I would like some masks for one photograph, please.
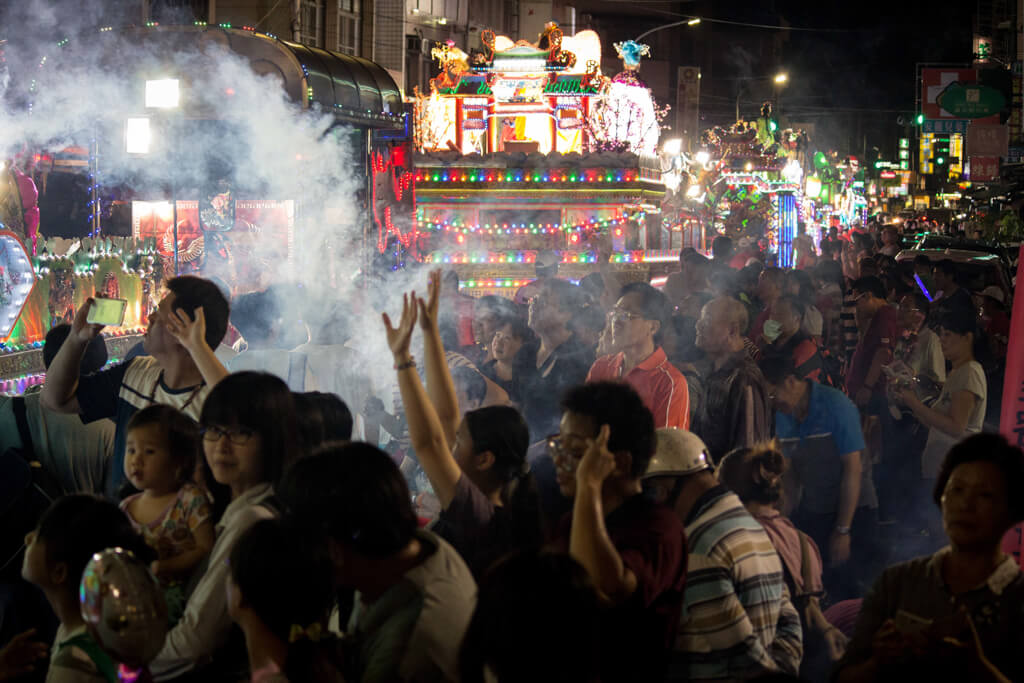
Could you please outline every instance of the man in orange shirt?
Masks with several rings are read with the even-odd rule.
[[[686,380],[682,373],[669,362],[664,351],[658,343],[661,327],[668,314],[668,303],[664,294],[646,283],[631,283],[622,288],[620,297],[611,313],[611,329],[613,346],[621,351],[596,359],[588,374],[587,382],[618,380],[629,384],[641,397],[645,405],[653,414],[656,428],[669,427],[688,429],[690,419],[689,410],[689,394]]]

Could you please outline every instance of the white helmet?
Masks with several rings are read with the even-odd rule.
[[[650,462],[644,478],[675,475],[679,476],[692,474],[712,468],[706,445],[698,436],[689,431],[676,428],[661,428],[656,431],[657,444],[655,453]]]

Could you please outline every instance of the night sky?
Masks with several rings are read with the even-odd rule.
[[[772,95],[769,76],[779,70],[788,71],[791,80],[780,92],[782,122],[811,122],[816,127],[814,145],[856,154],[875,146],[891,152],[900,133],[896,121],[900,113],[913,114],[916,62],[969,62],[976,3],[911,0],[840,2],[825,0],[738,0],[733,2],[657,0],[565,0],[582,15],[589,13],[605,44],[637,35],[644,29],[695,15],[706,19],[699,27],[670,29],[650,37],[655,59],[669,58],[666,52],[675,51],[679,64],[699,64],[705,76],[701,86],[701,128],[731,123],[738,93],[745,117],[754,115],[763,100]],[[101,17],[124,16],[138,10],[139,0],[51,0],[26,3],[0,2],[0,37],[29,37],[37,46],[74,27],[95,24]],[[708,19],[812,29],[787,32],[713,22]]]
[[[918,62],[967,63],[971,58],[975,3],[910,0],[839,2],[832,0],[691,1],[653,0],[571,0],[582,20],[597,29],[605,45],[640,35],[643,31],[694,16],[703,17],[700,26],[663,29],[643,39],[652,49],[652,59],[674,61],[680,65],[699,65],[703,76],[700,89],[700,128],[731,124],[735,119],[735,99],[740,98],[742,117],[754,118],[762,102],[778,93],[782,124],[810,124],[814,127],[813,146],[859,156],[877,146],[882,154],[893,155],[901,130],[896,121],[902,112],[909,120],[915,112],[915,67]],[[775,93],[770,77],[781,70],[789,73],[789,83]],[[736,24],[787,25],[794,29],[789,31]]]
[[[842,31],[790,31],[788,40],[783,46],[780,67],[789,72],[790,82],[783,91],[782,114],[796,120],[815,121],[818,128],[818,142],[858,155],[865,147],[879,146],[883,152],[892,150],[900,132],[896,120],[901,112],[914,113],[915,101],[915,69],[917,62],[966,62],[970,60],[974,3],[907,0],[844,2],[780,0],[774,3],[715,3],[708,12],[710,17],[767,24],[787,23],[795,28],[846,29]],[[766,29],[743,29],[738,35],[764,33]]]

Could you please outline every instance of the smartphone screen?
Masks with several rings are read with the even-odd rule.
[[[87,323],[108,326],[121,326],[125,316],[127,304],[127,299],[95,297],[87,317]]]

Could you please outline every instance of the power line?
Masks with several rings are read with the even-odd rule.
[[[743,22],[681,13],[651,8],[646,8],[650,11],[655,12],[668,16],[680,17],[684,19],[698,19],[702,22],[715,23],[762,29],[810,32],[835,33],[852,33],[861,31],[865,29],[800,27]],[[620,0],[601,0],[609,3],[614,2],[618,4]],[[643,0],[633,0],[638,3]]]

